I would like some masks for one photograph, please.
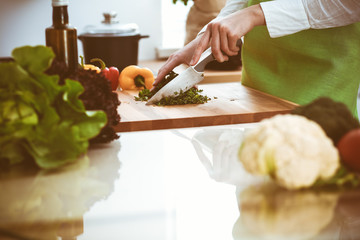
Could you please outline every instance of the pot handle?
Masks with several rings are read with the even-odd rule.
[[[140,34],[139,39],[144,38],[149,38],[149,35],[141,35]]]

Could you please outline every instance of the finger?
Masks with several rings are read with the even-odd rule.
[[[199,61],[201,55],[208,46],[210,40],[211,34],[211,30],[210,32],[209,26],[207,29],[201,38],[201,39],[195,50],[191,61],[190,64],[191,65],[193,66],[194,65]]]
[[[161,82],[169,72],[173,70],[175,67],[179,65],[179,63],[171,58],[169,58],[165,64],[159,69],[157,76],[154,81],[153,85],[155,86]]]
[[[229,50],[233,53],[236,53],[233,55],[237,55],[240,50],[240,46],[237,46],[238,39],[239,40],[241,39],[236,36],[230,35],[228,35]]]
[[[228,36],[226,30],[223,28],[221,28],[220,31],[220,43],[221,51],[227,55],[230,56],[234,53],[233,52],[229,50],[228,40]]]
[[[153,84],[153,86],[155,86],[161,82],[162,81],[163,81],[167,73],[171,71],[171,68],[170,67],[167,67],[160,69],[157,76],[154,81]]]
[[[219,26],[218,24],[214,24],[212,28],[211,44],[212,52],[212,53],[217,61],[220,62],[224,62],[226,58],[222,52],[220,46],[221,41],[220,39]]]
[[[158,71],[158,73],[153,83],[153,86],[155,86],[161,82],[164,78],[166,75],[166,71],[165,71],[161,69]]]

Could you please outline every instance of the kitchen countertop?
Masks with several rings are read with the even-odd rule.
[[[82,156],[73,164],[54,171],[40,170],[30,164],[21,164],[10,167],[0,165],[0,240],[37,239],[62,239],[97,240],[101,239],[152,240],[217,240],[300,239],[341,240],[360,239],[360,188],[344,189],[310,189],[298,191],[290,191],[280,188],[267,179],[247,175],[237,159],[238,145],[224,144],[219,136],[240,136],[247,129],[256,127],[257,123],[247,123],[222,126],[200,127],[128,132],[122,132],[119,139],[110,143],[91,146],[86,156]],[[211,75],[215,76],[212,80],[226,82],[239,81],[242,69],[225,73],[221,71],[208,72],[204,74],[209,77],[204,83],[211,83]],[[164,63],[160,61],[152,61],[139,63],[156,71]]]
[[[257,124],[242,124],[237,125],[121,133],[119,139],[109,144],[91,146],[87,157],[80,158],[76,163],[58,171],[40,171],[30,166],[22,165],[11,168],[0,168],[0,239],[77,239],[178,240],[291,239],[358,239],[360,235],[360,189],[325,189],[294,191],[287,191],[264,179],[251,178],[243,173],[238,162],[231,158],[216,158],[214,153],[217,149],[209,147],[200,136],[208,135],[207,141],[216,146],[215,133],[227,131],[241,131],[253,127]]]

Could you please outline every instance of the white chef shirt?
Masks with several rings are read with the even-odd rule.
[[[270,37],[279,37],[291,34],[311,28],[315,29],[319,29],[343,26],[360,21],[360,0],[273,0],[275,1],[264,2],[260,3],[262,9],[265,17],[267,27]],[[225,7],[221,11],[217,17],[213,21],[219,20],[220,19],[247,6],[248,0],[228,0]],[[200,33],[206,30],[206,25],[200,32]]]

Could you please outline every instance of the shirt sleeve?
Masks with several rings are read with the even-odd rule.
[[[287,35],[298,32],[302,30],[309,29],[310,25],[308,20],[302,0],[275,0],[277,1],[262,2],[260,4],[264,14],[267,28],[269,32],[270,37],[279,37]]]
[[[359,21],[360,21],[360,1],[356,0],[277,0],[273,1],[260,3],[264,14],[268,30],[271,37],[279,37],[291,34],[311,28],[318,29],[343,26]]]
[[[302,0],[304,5],[305,10],[307,14],[311,28],[319,29],[324,28],[343,26],[356,22],[360,21],[360,0]]]

